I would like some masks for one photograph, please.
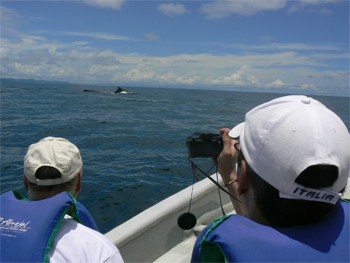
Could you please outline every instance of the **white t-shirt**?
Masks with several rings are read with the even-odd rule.
[[[106,237],[102,234],[83,225],[66,215],[54,239],[50,253],[50,263],[74,262],[91,263],[107,262],[120,263],[124,262],[116,246]]]

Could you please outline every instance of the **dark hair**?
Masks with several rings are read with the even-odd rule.
[[[62,184],[54,185],[38,185],[33,183],[28,180],[28,182],[32,190],[38,193],[49,192],[55,193],[59,193],[65,191],[71,191],[71,190],[76,184],[76,183],[78,176],[76,176],[71,180]],[[59,170],[53,167],[49,166],[43,166],[39,168],[38,168],[35,174],[36,178],[41,179],[54,179],[61,178],[61,174]]]
[[[335,207],[335,205],[327,203],[312,201],[281,198],[280,199],[278,190],[264,180],[248,165],[248,173],[255,196],[255,201],[259,210],[262,215],[272,226],[285,227],[304,225],[315,222],[321,219]],[[320,188],[332,186],[338,177],[338,168],[332,165],[315,165],[307,168],[296,178],[296,183],[306,187],[318,189]]]

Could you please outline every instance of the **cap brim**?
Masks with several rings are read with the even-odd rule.
[[[229,136],[234,139],[236,139],[240,137],[241,133],[241,131],[243,131],[245,124],[245,122],[243,122],[237,125],[233,128],[231,130],[229,133]]]

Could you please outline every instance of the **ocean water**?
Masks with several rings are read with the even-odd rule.
[[[27,81],[1,80],[1,179],[0,183],[1,193],[13,189],[25,194],[23,183],[23,158],[29,145],[47,136],[59,136],[69,139],[79,147],[84,163],[83,190],[78,198],[91,212],[100,228],[104,233],[174,193],[192,184],[193,179],[191,166],[187,159],[186,138],[196,131],[217,132],[220,127],[232,127],[243,120],[245,112],[257,105],[282,95],[278,94],[198,90],[129,87],[130,94],[113,94],[115,87],[86,86],[61,83],[47,83]],[[341,97],[315,97],[339,115],[349,128],[349,98]],[[83,92],[84,88],[99,92]]]

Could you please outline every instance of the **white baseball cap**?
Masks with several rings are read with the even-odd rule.
[[[29,146],[27,153],[24,158],[24,173],[28,180],[33,183],[39,185],[55,185],[62,184],[71,180],[79,174],[82,170],[83,162],[79,150],[76,146],[64,138],[46,137],[38,142]],[[48,179],[40,179],[36,177],[36,173],[39,168],[44,166],[47,166],[55,168],[60,172],[62,178]]]
[[[238,125],[231,130],[229,134],[232,138],[239,138],[242,151],[247,162],[254,171],[263,179],[278,190],[283,198],[317,201],[336,204],[340,197],[339,193],[346,186],[350,171],[350,153],[349,132],[342,120],[333,112],[316,100],[309,97],[297,95],[278,98],[258,106],[247,113],[245,117],[245,122]],[[331,187],[319,189],[307,188],[295,183],[296,178],[307,168],[315,165],[332,165],[338,168],[338,178]]]

